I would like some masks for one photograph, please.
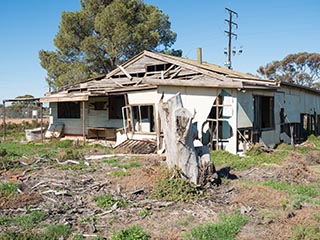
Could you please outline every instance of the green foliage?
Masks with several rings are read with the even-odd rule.
[[[68,140],[61,140],[56,142],[56,147],[61,148],[72,148],[73,146],[73,142],[74,141],[70,140],[66,139]]]
[[[53,239],[65,239],[70,235],[71,231],[72,231],[70,226],[69,225],[65,225],[59,224],[61,225],[56,225],[48,226],[45,231],[42,235],[42,239],[50,240]]]
[[[142,228],[138,226],[130,226],[128,227],[123,229],[118,232],[114,232],[111,237],[111,240],[146,240],[151,238],[150,234],[144,232]]]
[[[313,135],[308,136],[307,142],[312,143],[317,147],[320,147],[320,138],[312,134]]]
[[[256,185],[256,184],[272,188],[279,191],[283,191],[290,195],[290,196],[289,202],[286,201],[282,203],[283,209],[300,209],[304,202],[305,203],[312,204],[318,206],[320,206],[320,201],[316,198],[319,196],[320,190],[320,184],[318,183],[306,185],[300,185],[288,184],[283,182],[275,181],[259,182],[241,181],[245,184],[250,185]]]
[[[300,195],[308,197],[315,197],[319,195],[320,191],[320,184],[299,185],[288,184],[286,183],[276,181],[266,181],[268,182],[263,182],[262,185],[265,186],[270,187],[276,190],[284,191],[292,195]]]
[[[54,240],[65,239],[70,235],[71,231],[71,230],[70,226],[66,225],[51,225],[53,226],[49,226],[41,232],[39,234],[38,232],[26,231],[20,232],[11,230],[7,230],[0,234],[0,240],[9,240],[7,239],[14,240]]]
[[[222,150],[212,151],[210,155],[211,155],[211,161],[217,166],[226,166],[226,165],[239,170],[243,170],[248,169],[255,166],[262,166],[266,164],[278,164],[282,162],[285,158],[292,150],[290,146],[285,144],[281,144],[276,148],[275,152],[271,153],[262,152],[259,148],[254,146],[251,150],[247,152],[246,157],[241,157]]]
[[[111,1],[101,0],[86,0],[82,2],[82,10],[74,12],[63,12],[58,32],[55,37],[54,44],[58,50],[50,51],[40,50],[39,56],[42,67],[47,70],[47,80],[50,86],[54,87],[58,87],[81,81],[99,75],[108,73],[118,65],[144,50],[164,51],[168,51],[176,39],[176,34],[170,28],[169,17],[156,7],[145,3],[139,0],[115,0]],[[179,50],[172,53],[179,54]]]
[[[156,188],[152,195],[155,198],[162,199],[167,201],[184,202],[197,199],[198,197],[198,193],[194,184],[187,180],[180,178],[175,178],[171,179],[165,179],[160,182],[159,183]]]
[[[297,84],[310,87],[319,87],[317,84],[320,79],[319,71],[320,61],[320,53],[315,53],[299,52],[301,53],[291,54],[287,55],[284,59],[276,61],[269,63],[265,66],[260,66],[257,72],[263,77],[270,79],[279,80]]]
[[[293,228],[293,231],[291,239],[294,240],[319,240],[320,238],[320,230],[319,226],[298,226]]]
[[[124,199],[120,199],[118,200],[114,199],[112,195],[110,194],[106,195],[102,195],[94,197],[94,201],[96,202],[97,206],[105,210],[109,210],[114,204],[117,204],[118,207],[122,208],[126,206],[127,204],[127,203]]]
[[[209,240],[233,240],[237,234],[237,233],[241,231],[241,228],[247,224],[248,220],[245,216],[239,215],[234,215],[228,216],[222,215],[220,221],[215,223],[211,223],[204,225],[199,226],[191,230],[191,232],[185,236],[185,239]]]
[[[123,177],[130,176],[130,173],[126,171],[112,171],[111,174],[112,176],[119,177]]]
[[[114,159],[106,159],[108,160],[103,160],[103,162],[110,164],[114,167],[116,167],[124,169],[128,169],[142,166],[142,163],[140,162],[134,161],[128,162],[130,163],[125,163],[123,164],[118,161],[120,160]]]
[[[7,181],[7,182],[0,183],[0,196],[10,197],[18,193],[17,191],[18,187],[18,183],[14,182]]]
[[[40,211],[34,211],[29,214],[23,215],[15,218],[12,222],[14,225],[19,226],[25,229],[32,229],[35,225],[43,220],[46,216],[46,214]]]
[[[10,216],[6,215],[0,217],[0,225],[3,226],[7,226],[12,225],[20,227],[24,229],[25,230],[30,230],[34,227],[46,217],[46,214],[40,211],[34,211],[28,214],[15,217]]]
[[[146,209],[142,209],[139,213],[140,217],[144,218],[151,215],[152,213],[150,210]]]

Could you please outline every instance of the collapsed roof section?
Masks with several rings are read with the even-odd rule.
[[[144,51],[120,66],[106,75],[97,77],[84,82],[64,87],[57,92],[48,93],[39,100],[45,102],[74,101],[87,101],[89,96],[102,96],[116,94],[119,92],[125,92],[146,89],[152,89],[162,85],[172,86],[207,87],[222,88],[251,89],[260,89],[273,90],[278,88],[281,83],[271,80],[266,80],[258,78],[252,75],[242,73],[215,65],[179,57],[172,56],[159,53]]]

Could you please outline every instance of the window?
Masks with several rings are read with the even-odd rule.
[[[133,127],[134,131],[143,132],[153,132],[155,131],[154,126],[154,117],[153,106],[151,105],[147,105],[145,106],[134,106],[132,107],[133,119]]]
[[[58,102],[58,118],[73,118],[75,119],[80,118],[80,103],[78,102]]]
[[[111,96],[109,99],[109,119],[122,119],[122,107],[126,106],[125,105],[125,102],[124,95],[121,95],[117,96]]]

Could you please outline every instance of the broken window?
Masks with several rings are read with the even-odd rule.
[[[153,105],[138,105],[136,106],[126,106],[122,108],[123,114],[124,127],[126,131],[141,132],[155,132],[154,115],[154,109]]]
[[[80,118],[80,103],[78,102],[58,102],[57,108],[58,116],[59,119],[64,118],[72,118],[76,119]]]
[[[124,95],[120,95],[116,96],[110,96],[109,101],[109,119],[122,119],[122,107],[126,106],[125,105],[125,102]]]

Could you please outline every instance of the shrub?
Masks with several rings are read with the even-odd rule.
[[[198,197],[198,193],[194,184],[189,181],[186,180],[181,178],[175,178],[173,179],[165,179],[161,181],[160,182],[157,186],[153,194],[152,193],[153,197],[161,199],[168,201],[185,202],[199,198]]]

